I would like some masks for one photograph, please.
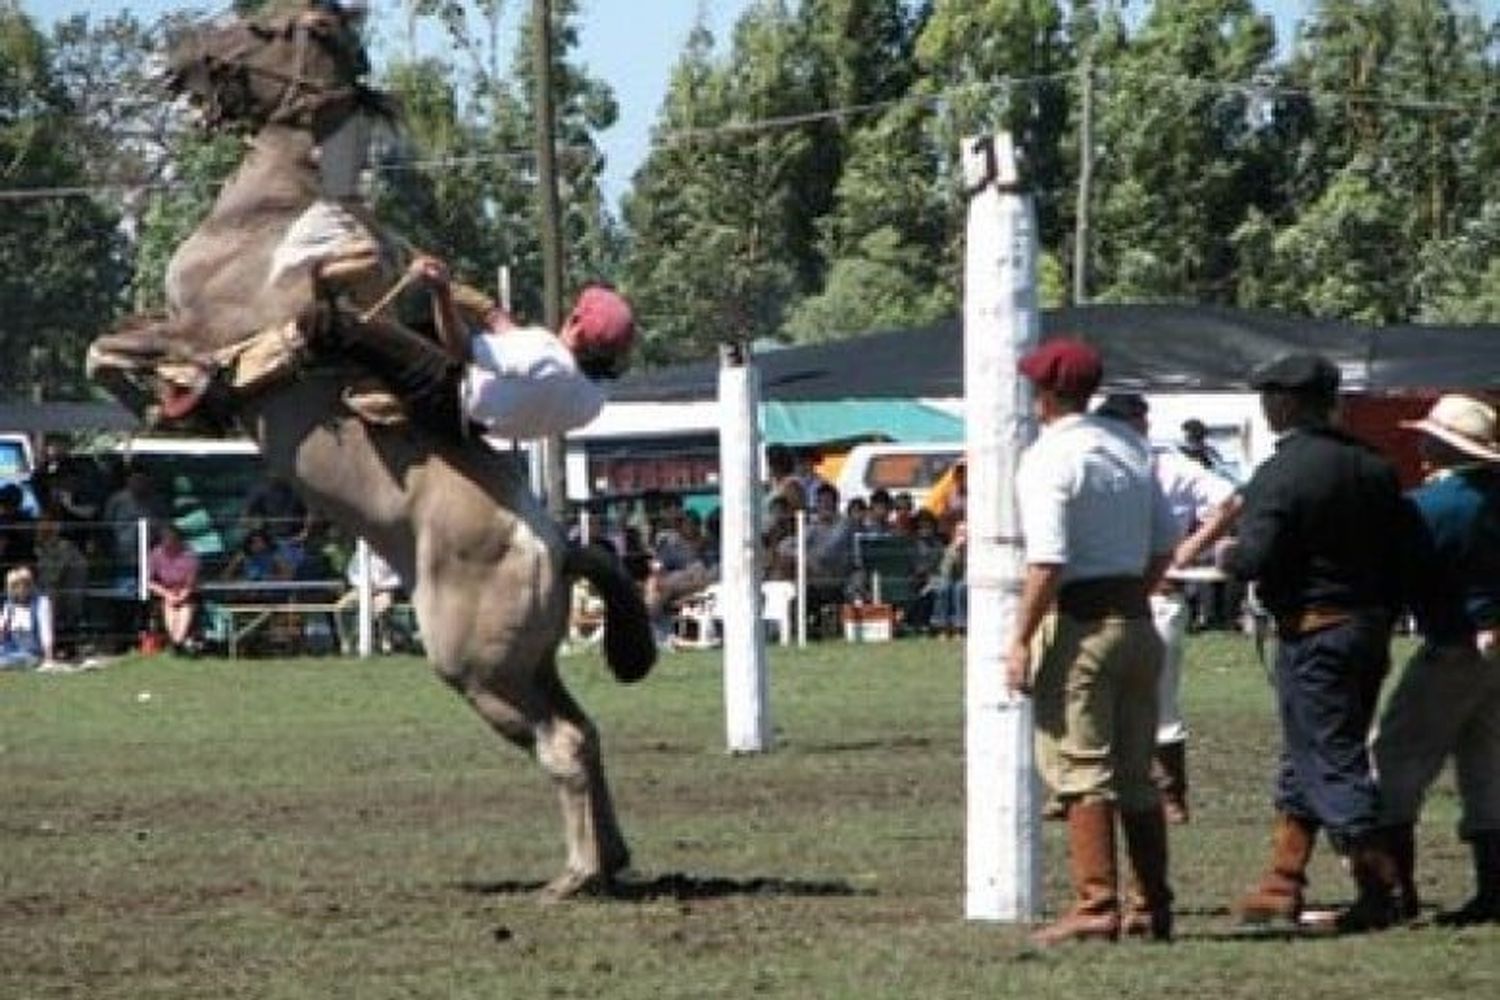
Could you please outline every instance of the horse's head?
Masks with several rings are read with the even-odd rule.
[[[361,82],[370,67],[358,29],[363,10],[324,0],[286,0],[257,18],[243,18],[189,30],[174,43],[168,59],[167,86],[175,93],[185,95],[202,111],[207,127],[254,131],[273,123],[309,129],[320,138],[331,133],[356,110],[388,116],[391,110],[389,98]]]

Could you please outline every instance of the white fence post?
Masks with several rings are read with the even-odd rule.
[[[746,347],[728,344],[722,350],[719,380],[721,489],[722,493],[721,607],[723,614],[723,660],[727,745],[731,753],[754,753],[770,750],[772,739],[765,643],[760,611],[761,589],[758,404],[759,400],[758,374]]]
[[[150,530],[149,519],[145,517],[138,517],[136,526],[137,570],[138,597],[143,602],[148,601],[150,596],[149,590],[150,576],[149,563],[150,541]]]
[[[796,536],[796,591],[795,606],[797,615],[796,622],[796,640],[799,648],[805,648],[807,643],[807,564],[806,511],[800,510],[795,514]]]
[[[365,538],[359,537],[356,543],[356,553],[357,567],[356,584],[358,601],[357,610],[357,653],[360,659],[368,659],[373,655],[374,637],[373,604],[373,583],[370,547]]]

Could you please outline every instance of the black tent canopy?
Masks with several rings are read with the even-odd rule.
[[[1107,381],[1111,387],[1160,391],[1243,391],[1250,371],[1257,365],[1289,350],[1316,350],[1339,364],[1350,390],[1473,389],[1500,388],[1500,327],[1392,327],[1376,329],[1348,322],[1221,307],[1172,305],[1100,305],[1042,311],[1042,337],[1074,336],[1094,344],[1103,354]],[[757,353],[763,397],[782,401],[877,398],[947,398],[963,396],[963,339],[960,321],[950,320],[929,327],[873,333],[856,338]],[[713,359],[632,374],[610,388],[611,399],[621,401],[677,401],[714,398],[717,391],[718,360]]]

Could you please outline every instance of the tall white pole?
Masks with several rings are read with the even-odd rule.
[[[730,753],[755,753],[770,750],[772,738],[766,653],[760,612],[761,586],[758,405],[759,389],[758,373],[743,345],[726,345],[722,351],[719,379],[721,491],[721,576],[720,603],[723,619],[723,667],[727,746]]]
[[[1041,893],[1040,832],[1033,745],[1033,715],[1030,700],[1011,696],[1004,684],[1005,653],[1013,633],[1022,569],[1019,519],[1014,493],[1014,478],[1021,451],[1032,435],[1029,388],[1017,371],[1017,359],[1040,340],[1036,283],[1037,233],[1033,200],[1020,189],[1015,152],[1009,135],[964,140],[962,154],[965,183],[969,196],[966,244],[964,328],[969,548],[967,566],[970,608],[966,656],[966,818],[965,915],[970,920],[1031,921],[1038,916]]]

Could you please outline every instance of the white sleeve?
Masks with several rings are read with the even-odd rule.
[[[1016,484],[1026,562],[1032,564],[1062,565],[1068,562],[1067,502],[1071,493],[1072,475],[1065,463],[1034,446],[1024,453],[1017,473]]]
[[[1194,506],[1194,516],[1196,520],[1203,521],[1234,494],[1235,486],[1228,479],[1193,462],[1196,468],[1190,480]]]

